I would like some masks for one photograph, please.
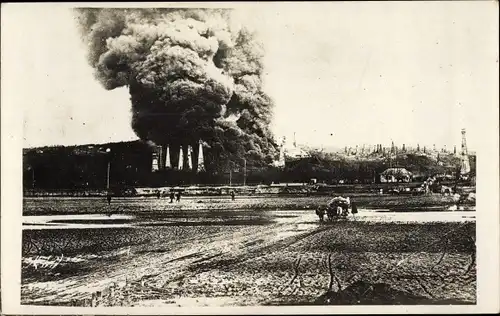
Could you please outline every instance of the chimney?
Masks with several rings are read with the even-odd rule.
[[[159,170],[158,159],[158,155],[155,147],[155,149],[152,153],[152,172],[155,172]]]
[[[192,170],[193,169],[192,160],[192,146],[190,145],[188,145],[187,154],[188,170]]]
[[[163,147],[161,146],[157,146],[158,160],[158,169],[162,169],[164,168],[163,151]]]
[[[203,152],[203,148],[201,140],[199,142],[198,162],[197,167],[197,172],[200,172],[205,171],[204,161]]]
[[[165,166],[166,168],[170,168],[172,167],[171,164],[170,158],[169,145],[167,145],[166,152],[166,157]]]
[[[183,149],[181,145],[180,148],[178,164],[178,169],[181,170],[183,169],[183,164],[184,160],[183,155]]]

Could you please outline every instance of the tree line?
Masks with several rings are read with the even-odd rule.
[[[170,185],[207,184],[266,184],[282,182],[309,182],[313,177],[320,182],[333,184],[341,181],[345,183],[378,183],[380,173],[391,167],[403,167],[415,175],[425,177],[431,175],[456,172],[460,165],[460,159],[452,155],[442,155],[439,160],[426,156],[411,154],[400,155],[396,158],[350,159],[337,154],[311,150],[307,158],[288,161],[283,169],[269,165],[269,161],[262,161],[248,157],[225,157],[217,163],[215,159],[207,162],[207,171],[198,173],[194,171],[169,169],[152,172],[152,147],[139,141],[100,145],[92,145],[65,147],[61,146],[30,149],[25,149],[23,153],[23,184],[25,189],[76,189],[105,189],[108,181],[108,164],[110,187],[116,188],[137,187],[154,187]],[[475,156],[471,156],[471,173],[475,174]],[[206,159],[211,159],[209,150]]]

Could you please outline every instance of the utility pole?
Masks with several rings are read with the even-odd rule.
[[[244,177],[243,186],[246,186],[246,179],[247,167],[247,163],[245,157],[244,159]]]
[[[109,156],[108,154],[108,158],[107,173],[107,185],[106,187],[109,192],[110,184],[110,165],[111,161]],[[112,149],[108,148],[106,150],[107,153],[110,153]]]
[[[107,172],[107,188],[109,191],[110,177],[110,161],[108,161]]]
[[[231,161],[229,164],[230,173],[229,178],[229,185],[232,186],[232,170]]]
[[[35,173],[33,165],[31,168],[32,172],[32,193],[34,197],[35,195]]]

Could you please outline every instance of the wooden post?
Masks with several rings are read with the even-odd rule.
[[[246,170],[247,166],[246,163],[246,159],[244,159],[244,177],[243,186],[246,186]]]
[[[108,161],[107,172],[107,188],[109,191],[110,183],[110,161]]]

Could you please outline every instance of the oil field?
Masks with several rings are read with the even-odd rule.
[[[317,184],[317,178],[305,183],[204,185],[134,188],[117,196],[116,191],[75,189],[68,191],[34,190],[24,199],[22,285],[23,303],[71,306],[209,306],[363,304],[472,304],[476,303],[475,228],[475,188],[470,179],[470,165],[463,158],[457,179],[431,177],[423,182],[398,180],[364,184],[357,179],[350,181],[358,184]],[[360,208],[344,220],[324,221],[318,218],[317,211],[337,195],[346,196]]]
[[[62,8],[49,13],[33,11],[31,19],[44,22],[25,32],[40,49],[21,49],[24,59],[34,61],[36,73],[24,79],[31,92],[17,95],[26,107],[24,119],[21,286],[21,304],[32,306],[95,307],[183,307],[337,305],[477,305],[476,224],[476,185],[477,163],[476,150],[485,141],[478,122],[485,115],[476,109],[489,103],[485,76],[474,77],[491,69],[476,62],[490,58],[482,50],[463,50],[487,42],[487,31],[471,31],[468,4],[462,3],[433,3],[426,7],[403,3],[388,3],[380,10],[357,10],[348,2],[325,7],[257,6],[249,11],[233,8]],[[418,23],[413,18],[420,11]]]
[[[447,211],[454,203],[453,199],[420,197],[412,198],[420,211],[361,208],[364,203],[387,201],[387,205],[407,205],[407,197],[382,197],[374,195],[360,197],[360,212],[347,221],[320,223],[312,208],[317,204],[328,201],[328,197],[239,197],[233,201],[229,198],[189,197],[174,205],[154,197],[115,199],[109,207],[102,198],[70,198],[26,199],[23,238],[22,297],[24,304],[82,306],[212,306],[292,304],[475,304],[475,211]],[[48,215],[37,215],[39,211]]]

